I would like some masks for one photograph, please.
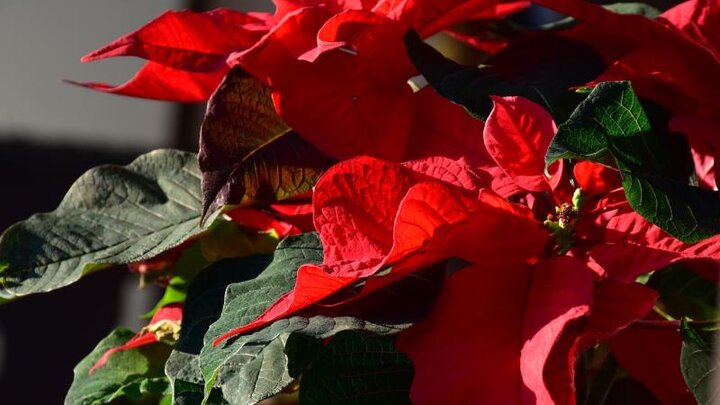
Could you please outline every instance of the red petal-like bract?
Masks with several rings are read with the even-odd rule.
[[[681,373],[678,362],[681,349],[681,339],[679,330],[638,325],[625,329],[609,340],[610,349],[620,365],[634,378],[643,384],[664,404],[690,405],[698,403],[689,390]],[[653,320],[660,320],[660,316],[649,316]]]
[[[720,14],[720,5],[715,1],[693,1],[667,12],[659,20],[651,20],[641,16],[616,14],[588,2],[571,0],[532,0],[538,4],[576,18],[591,34],[584,35],[582,40],[589,42],[592,47],[604,54],[612,66],[594,82],[617,80],[631,80],[635,90],[640,96],[654,100],[677,112],[685,113],[712,110],[717,110],[720,106],[714,90],[720,87],[720,55],[717,51],[719,34],[717,21]],[[607,46],[609,42],[624,43],[631,51],[619,54]],[[697,20],[702,28],[691,19],[700,15],[706,16]],[[678,99],[684,100],[679,104]]]
[[[551,115],[542,107],[522,97],[492,97],[494,107],[487,119],[484,134],[484,140],[486,148],[500,168],[522,188],[529,191],[540,192],[550,190],[544,174],[545,165],[544,158],[551,140],[557,129]]]
[[[519,404],[521,395],[520,358],[519,352],[523,327],[522,320],[525,312],[531,265],[524,264],[507,267],[487,268],[479,265],[461,270],[448,279],[431,313],[423,320],[400,335],[396,341],[398,349],[408,354],[414,365],[414,376],[410,396],[413,404]]]
[[[402,265],[404,259],[412,258],[412,266],[402,271],[412,272],[453,256],[474,262],[508,265],[530,261],[542,251],[547,241],[547,233],[527,208],[511,204],[490,191],[481,189],[481,181],[464,162],[439,157],[399,164],[363,157],[340,163],[332,168],[317,182],[314,193],[315,223],[324,247],[324,262],[320,265],[306,265],[300,268],[295,288],[253,322],[229,332],[215,343],[237,334],[248,332],[317,302],[359,280],[371,276],[384,267]]]
[[[575,339],[570,330],[576,328],[575,322],[587,315],[592,304],[593,286],[592,272],[577,259],[565,256],[560,256],[539,262],[534,270],[529,288],[524,292],[527,298],[525,316],[522,321],[523,327],[520,355],[520,368],[524,387],[521,391],[521,403],[552,404],[561,404],[572,403],[571,399],[574,395],[574,363],[569,354]]]
[[[483,123],[465,113],[462,108],[440,97],[434,90],[427,88],[414,93],[406,82],[418,73],[408,59],[403,39],[408,26],[404,19],[385,18],[378,11],[349,10],[333,15],[325,8],[316,7],[293,10],[266,36],[248,51],[235,54],[232,59],[250,73],[266,82],[272,89],[276,108],[281,117],[302,136],[316,147],[334,158],[345,159],[361,155],[368,155],[395,161],[438,155],[458,158],[466,153],[460,152],[482,127]],[[472,145],[478,156],[483,156],[482,148]]]
[[[158,342],[158,337],[153,333],[148,331],[142,330],[127,342],[124,345],[107,350],[101,357],[92,367],[89,372],[91,374],[96,370],[106,364],[109,359],[114,353],[125,350],[136,348]],[[182,304],[169,304],[156,312],[149,323],[149,326],[157,324],[162,321],[169,321],[179,323],[182,319]]]
[[[320,150],[333,157],[342,159],[364,154],[368,154],[397,161],[402,159],[410,132],[414,94],[405,82],[416,73],[406,55],[402,38],[404,31],[401,25],[368,12],[348,11],[334,16],[327,23],[335,26],[332,31],[337,34],[322,41],[339,43],[313,56],[313,63],[298,58],[310,58],[309,53],[317,48],[316,35],[328,18],[327,11],[317,8],[310,8],[289,14],[271,33],[250,50],[237,56],[237,61],[245,70],[267,82],[272,89],[276,108],[281,117],[302,136]]]
[[[612,282],[595,283],[591,271],[578,259],[562,256],[542,261],[534,266],[526,264],[507,267],[492,267],[478,265],[464,269],[450,277],[433,310],[427,318],[401,334],[396,342],[398,348],[409,355],[414,365],[415,373],[410,398],[417,404],[459,403],[508,404],[574,404],[574,366],[580,352],[607,338],[649,312],[654,304],[657,294],[650,289],[636,284],[623,285]]]
[[[90,62],[117,56],[134,56],[153,61],[182,70],[195,71],[214,71],[223,67],[226,57],[232,52],[250,47],[259,39],[266,30],[262,19],[228,9],[217,9],[202,13],[190,11],[167,11],[138,30],[119,38],[107,45],[83,57],[81,62]]]
[[[122,37],[82,58],[84,63],[119,56],[134,56],[147,59],[148,63],[129,81],[121,85],[115,86],[102,83],[76,83],[86,87],[110,93],[146,98],[187,102],[205,101],[221,81],[228,69],[225,61],[230,53],[250,47],[268,30],[261,15],[250,15],[226,9],[220,9],[201,13],[186,11],[168,11],[138,30]]]
[[[620,175],[617,170],[589,161],[578,161],[573,168],[573,175],[578,184],[579,188],[585,193],[590,196],[595,196],[607,193],[622,187]]]
[[[81,83],[69,81],[70,83],[107,93],[161,100],[168,100],[182,102],[202,102],[208,99],[227,72],[227,68],[212,72],[190,72],[169,67],[155,62],[149,61],[141,68],[135,76],[126,83],[116,86],[103,83]]]
[[[633,211],[617,214],[608,221],[601,242],[590,250],[590,257],[607,271],[611,277],[619,281],[630,282],[640,275],[654,271],[680,260],[693,260],[720,261],[720,234],[694,244],[686,244],[674,238]]]

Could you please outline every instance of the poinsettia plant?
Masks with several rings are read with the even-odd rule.
[[[93,272],[125,263],[145,283],[159,283],[166,292],[141,331],[114,330],[77,366],[66,404],[106,403],[124,397],[182,404],[252,404],[267,400],[305,404],[495,404],[710,403],[719,393],[711,377],[717,365],[712,342],[719,318],[715,304],[720,258],[720,118],[720,4],[715,0],[690,0],[668,8],[642,3],[596,4],[578,0],[275,0],[275,13],[243,13],[224,8],[206,12],[170,11],[83,58],[85,62],[120,56],[142,57],[148,62],[125,84],[78,83],[103,92],[153,99],[207,103],[198,154],[169,150],[153,151],[122,167],[106,166],[90,170],[74,184],[56,211],[34,216],[7,229],[0,240],[1,296],[10,299],[63,287]],[[439,36],[460,45],[482,64],[464,66],[425,41]],[[533,7],[553,9],[560,17],[550,24],[528,26],[515,16]]]

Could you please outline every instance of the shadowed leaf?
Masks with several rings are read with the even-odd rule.
[[[414,32],[409,32],[405,39],[408,52],[412,61],[433,88],[446,98],[463,106],[471,114],[483,120],[487,118],[493,106],[490,96],[522,96],[542,106],[552,114],[556,121],[563,121],[584,97],[570,90],[571,87],[585,84],[602,71],[603,64],[596,54],[587,46],[558,36],[542,34],[515,41],[507,48],[491,57],[479,67],[460,65],[446,58],[419,38]]]
[[[231,403],[254,404],[279,392],[299,376],[293,373],[303,369],[313,356],[308,354],[318,349],[324,339],[346,330],[357,330],[380,335],[395,334],[408,325],[381,325],[350,317],[341,317],[335,318],[320,316],[309,318],[297,316],[287,319],[282,319],[257,332],[239,337],[217,347],[213,347],[210,339],[203,349],[200,362],[207,380],[220,387],[225,398]],[[308,338],[316,339],[316,343],[312,345]],[[211,328],[208,335],[212,335],[215,331]],[[301,344],[302,350],[294,347]]]
[[[280,118],[275,111],[270,94],[270,89],[238,68],[233,68],[210,99],[201,131],[199,161],[202,172],[203,206],[204,216],[227,204],[267,203],[292,197],[309,191],[322,171],[332,163],[331,159],[318,151],[289,128]]]
[[[172,347],[164,343],[155,343],[141,347],[118,352],[111,356],[106,364],[90,374],[90,369],[108,349],[121,346],[131,339],[135,334],[127,329],[117,329],[99,343],[93,351],[74,368],[74,379],[64,403],[70,405],[85,405],[107,403],[117,398],[126,397],[137,400],[146,395],[161,395],[167,392],[168,382],[163,373],[163,366]]]
[[[635,211],[673,236],[686,243],[694,243],[720,233],[720,193],[690,185],[690,177],[686,170],[691,158],[687,145],[653,131],[647,115],[628,82],[606,82],[598,85],[578,107],[569,119],[560,126],[547,151],[546,158],[547,166],[560,158],[582,159],[616,167],[620,170],[627,200]]]
[[[2,285],[1,296],[16,296],[48,291],[73,283],[85,274],[111,265],[141,261],[158,255],[200,232],[200,175],[194,154],[170,150],[158,150],[142,156],[126,166],[102,166],[88,171],[75,182],[56,210],[50,213],[38,214],[9,228],[0,238],[0,261],[8,264],[0,274]]]
[[[409,392],[413,374],[413,367],[411,361],[405,354],[398,351],[393,344],[394,336],[376,336],[363,333],[344,331],[334,336],[328,345],[322,348],[316,359],[312,362],[310,369],[303,375],[300,393],[300,400],[303,404],[318,405],[334,403],[351,404],[410,404]]]
[[[691,326],[685,321],[681,328],[681,333],[683,341],[680,359],[682,373],[688,386],[700,405],[708,405],[715,404],[720,395],[720,388],[714,382],[714,375],[717,371],[719,363],[713,348],[713,334],[708,331],[699,330]]]

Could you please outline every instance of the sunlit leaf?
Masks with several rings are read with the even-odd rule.
[[[50,213],[36,215],[9,228],[0,238],[0,262],[6,262],[7,266],[0,274],[3,296],[13,296],[48,291],[70,284],[89,272],[115,264],[135,262],[153,257],[179,244],[200,231],[200,175],[194,154],[170,150],[160,150],[143,155],[127,166],[102,166],[88,171],[74,183],[57,209]]]

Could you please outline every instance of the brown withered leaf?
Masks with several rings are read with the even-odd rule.
[[[290,129],[277,114],[272,103],[270,89],[237,67],[229,72],[209,101],[201,131],[199,161],[202,173],[203,217],[226,204],[241,204],[268,203],[293,197],[310,191],[317,178],[334,161],[315,148]]]

